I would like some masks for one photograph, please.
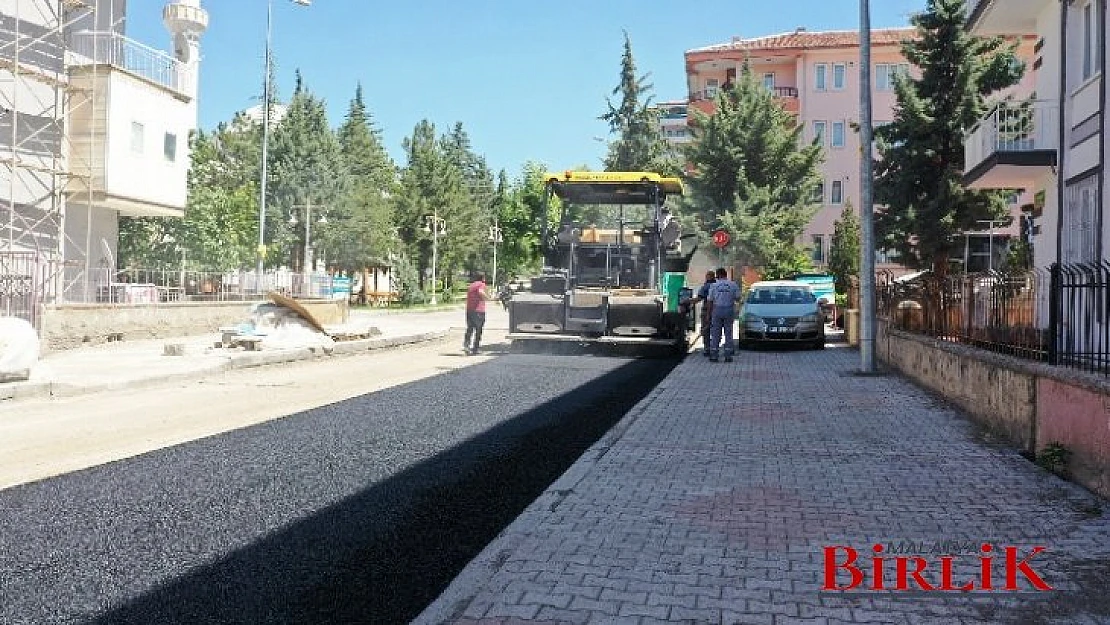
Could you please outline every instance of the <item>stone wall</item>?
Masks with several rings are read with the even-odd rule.
[[[56,351],[119,340],[158,339],[211,333],[215,336],[221,326],[237,325],[248,319],[250,310],[256,302],[184,302],[159,304],[74,304],[45,307],[40,334],[43,352]],[[323,324],[338,324],[348,321],[349,309],[344,301],[301,301]]]
[[[876,357],[922,385],[940,393],[970,414],[974,419],[1028,454],[1035,455],[1052,443],[1060,444],[1073,453],[1067,469],[1076,481],[1105,496],[1110,496],[1110,379],[1021,359],[893,329],[886,320],[878,319],[876,325]]]

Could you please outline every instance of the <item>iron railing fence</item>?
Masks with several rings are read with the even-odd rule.
[[[1016,273],[994,272],[940,277],[927,273],[909,278],[897,278],[881,271],[876,280],[876,302],[879,315],[889,320],[893,327],[943,340],[1060,366],[1110,375],[1110,262],[1098,264],[1062,265]]]
[[[1050,324],[1053,339],[1049,346],[1049,362],[1075,369],[1110,375],[1110,261],[1105,260],[1100,263],[1065,265],[1053,265],[1051,272]]]
[[[260,278],[256,272],[247,270],[229,271],[204,271],[136,268],[117,271],[103,270],[96,280],[95,301],[111,303],[151,303],[185,301],[248,301],[265,299],[268,292],[274,291],[297,298],[330,298],[340,293],[342,284],[349,288],[349,280],[321,272],[310,274],[278,270],[267,271]]]
[[[252,301],[265,300],[270,290],[300,298],[341,298],[349,294],[351,279],[320,272],[306,274],[283,270],[268,270],[260,277],[252,270],[210,271],[135,268],[115,271],[107,268],[91,269],[87,275],[83,267],[62,267],[62,282],[67,285],[61,297],[48,300],[58,303],[156,304],[170,302],[231,301]]]
[[[1,251],[0,256],[0,316],[21,318],[27,321],[38,330],[41,320],[42,305],[51,288],[50,264],[36,252]]]

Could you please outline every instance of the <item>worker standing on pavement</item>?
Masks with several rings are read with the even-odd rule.
[[[466,302],[466,330],[464,338],[464,353],[470,355],[477,355],[486,318],[486,300],[488,299],[484,273],[479,272],[474,275],[474,280],[467,289]]]
[[[740,288],[736,283],[728,278],[727,270],[723,267],[716,269],[716,280],[710,288],[707,301],[711,312],[710,362],[718,362],[718,352],[723,350],[725,362],[732,362],[735,348],[733,333],[736,317],[736,305],[740,297]],[[723,349],[719,345],[723,332],[724,338]]]
[[[707,358],[711,355],[710,348],[710,329],[711,323],[710,306],[706,303],[701,308],[699,321],[700,327],[699,328],[703,346],[704,354]],[[711,270],[706,272],[704,282],[698,291],[696,297],[690,300],[690,305],[695,305],[700,302],[706,302],[710,289],[716,280],[714,271]]]

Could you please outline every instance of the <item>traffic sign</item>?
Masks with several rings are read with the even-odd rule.
[[[718,230],[712,233],[712,243],[718,248],[722,248],[728,245],[731,239],[729,233],[724,230]]]

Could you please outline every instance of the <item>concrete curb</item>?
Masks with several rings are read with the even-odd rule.
[[[584,478],[594,470],[602,459],[624,436],[644,412],[648,411],[667,387],[669,377],[690,361],[680,364],[649,393],[629,411],[541,494],[473,559],[463,569],[441,594],[412,621],[409,625],[436,625],[457,619],[525,540],[536,533],[536,527],[551,515]]]
[[[0,384],[0,401],[13,401],[43,397],[71,397],[106,391],[119,391],[150,387],[169,381],[189,381],[198,379],[223,371],[281,364],[340,356],[355,355],[378,350],[430,342],[445,339],[450,331],[435,331],[392,337],[378,337],[341,342],[330,348],[304,348],[238,353],[227,356],[220,356],[218,361],[193,371],[156,375],[140,379],[87,384],[76,384],[52,381],[26,381]]]

